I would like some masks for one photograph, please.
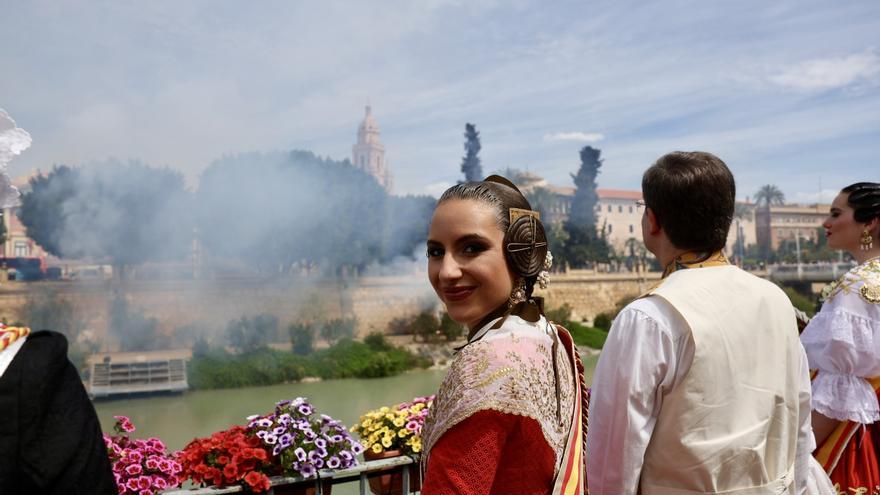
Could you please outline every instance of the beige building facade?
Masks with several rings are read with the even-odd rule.
[[[756,225],[756,242],[760,245],[767,246],[773,251],[777,250],[783,241],[795,241],[798,236],[801,241],[808,240],[816,242],[822,234],[822,225],[829,214],[830,204],[814,204],[810,205],[786,205],[772,206],[768,209],[764,208],[755,209]]]

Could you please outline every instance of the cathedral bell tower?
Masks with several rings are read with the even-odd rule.
[[[371,108],[368,104],[365,108],[365,117],[358,129],[357,143],[352,148],[352,158],[354,166],[373,176],[376,180],[389,194],[392,188],[392,176],[385,163],[385,149],[379,138],[380,130],[378,124],[371,114]]]

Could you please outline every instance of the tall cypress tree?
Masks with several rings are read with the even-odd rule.
[[[478,154],[481,148],[479,133],[476,129],[474,124],[466,123],[464,136],[466,140],[464,146],[466,153],[462,160],[461,170],[464,174],[466,182],[480,181],[483,177],[481,163]]]
[[[609,248],[604,235],[598,235],[596,227],[596,207],[598,202],[597,185],[596,180],[602,164],[601,150],[586,145],[580,152],[581,164],[577,174],[572,174],[576,189],[572,203],[569,217],[563,226],[570,237],[566,247],[566,257],[573,266],[583,266],[593,262],[604,262],[608,260]]]

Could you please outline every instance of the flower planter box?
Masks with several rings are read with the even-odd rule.
[[[284,485],[273,486],[273,491],[275,495],[316,495],[317,491],[314,482],[309,482],[308,484]],[[332,484],[328,481],[322,481],[322,495],[330,495],[332,490]]]
[[[371,491],[374,495],[402,495],[403,491],[403,472],[398,468],[392,468],[396,470],[391,473],[368,477]],[[409,469],[409,494],[421,489],[419,465],[417,463],[408,466],[404,466],[403,469]],[[393,450],[377,453],[368,450],[363,453],[365,460],[369,461],[401,456],[401,450]]]

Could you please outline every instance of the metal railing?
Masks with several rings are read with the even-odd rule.
[[[370,493],[368,479],[402,471],[402,495],[410,495],[410,466],[418,466],[418,460],[407,456],[400,456],[391,458],[364,462],[352,468],[341,470],[320,470],[316,479],[307,479],[300,477],[270,477],[271,487],[266,495],[274,495],[274,487],[297,485],[304,488],[311,486],[315,488],[316,495],[323,495],[323,486],[359,482],[359,494],[366,495]],[[215,495],[245,492],[241,486],[236,485],[222,488],[211,487],[205,488],[179,489],[160,492],[164,495]]]

